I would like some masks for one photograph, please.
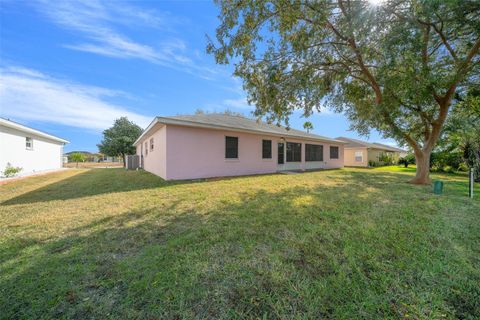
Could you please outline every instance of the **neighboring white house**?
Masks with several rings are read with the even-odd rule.
[[[63,163],[63,147],[68,141],[60,138],[28,127],[11,121],[6,119],[0,118],[0,174],[1,176],[8,163],[12,166],[22,168],[21,175],[26,175],[42,171],[51,170],[62,168]]]

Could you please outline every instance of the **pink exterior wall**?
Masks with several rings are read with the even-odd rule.
[[[272,173],[277,171],[277,160],[276,138],[271,136],[200,128],[167,125],[167,174],[166,179],[190,179],[221,176],[230,176],[267,173]],[[225,136],[238,137],[238,159],[225,159]],[[262,159],[262,139],[267,139],[272,140],[272,159]]]
[[[143,167],[145,170],[155,174],[165,179],[166,177],[166,132],[167,134],[166,126],[158,124],[150,130],[151,134],[145,136],[136,147],[136,153],[141,157],[143,153]],[[154,140],[154,149],[150,151],[150,140],[152,137]],[[147,142],[148,148],[148,155],[145,149],[145,142]]]
[[[286,142],[298,142],[302,144],[301,162],[286,162],[282,165],[277,164],[278,156],[278,142],[284,142],[281,137],[250,133],[172,125],[158,125],[151,129],[152,134],[147,136],[141,141],[143,145],[153,137],[155,142],[155,148],[146,155],[144,149],[144,169],[168,180],[192,179],[225,176],[231,176],[272,173],[284,170],[297,170],[343,168],[344,154],[343,145],[334,145],[339,147],[339,159],[330,159],[330,144],[319,141],[310,141],[286,138]],[[305,162],[305,143],[323,145],[323,161]],[[225,136],[238,137],[238,159],[225,159]],[[262,139],[272,140],[272,159],[262,159]],[[139,143],[137,149],[137,154],[141,155],[142,150]]]

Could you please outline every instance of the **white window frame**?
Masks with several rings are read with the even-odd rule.
[[[153,152],[154,148],[154,138],[151,138],[150,141],[150,152]]]
[[[25,137],[25,144],[26,150],[33,150],[33,138],[31,137]],[[27,145],[29,142],[30,146]]]
[[[355,151],[355,162],[363,162],[363,151]],[[360,158],[360,160],[357,160],[357,158]]]

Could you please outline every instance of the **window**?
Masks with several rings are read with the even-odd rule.
[[[306,144],[305,147],[305,161],[323,161],[323,145],[318,145]]]
[[[26,149],[29,150],[33,150],[33,139],[30,137],[26,137]]]
[[[145,155],[148,155],[148,142],[145,142]]]
[[[339,159],[339,147],[337,146],[330,146],[330,159]]]
[[[277,147],[278,153],[278,164],[284,164],[284,143],[278,143],[278,149]]]
[[[272,157],[272,141],[270,140],[262,140],[262,158],[265,159],[271,159]]]
[[[355,162],[363,162],[363,152],[361,151],[356,151],[355,154]]]
[[[154,149],[154,140],[152,137],[150,140],[150,151],[153,151]]]
[[[238,137],[232,137],[226,136],[226,142],[225,147],[226,145],[225,154],[225,158],[230,159],[237,159],[238,157]]]
[[[287,158],[287,162],[301,162],[301,143],[297,143],[287,142],[287,149],[286,153]]]

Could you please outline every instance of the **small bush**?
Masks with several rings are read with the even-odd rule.
[[[440,152],[432,152],[430,160],[430,164],[432,169],[441,171],[445,171],[443,167],[451,167],[455,170],[459,169],[460,164],[464,162],[462,153],[458,152],[451,152],[444,151]]]
[[[379,162],[383,163],[384,165],[388,165],[393,164],[393,158],[391,157],[387,154],[385,153],[381,153],[379,157]]]
[[[458,171],[466,172],[470,171],[469,170],[468,166],[464,163],[461,163],[459,166]]]
[[[4,171],[3,170],[3,175],[6,177],[13,177],[19,173],[19,172],[23,170],[21,167],[14,167],[9,163],[8,162]]]
[[[398,163],[398,165],[402,165],[406,168],[407,168],[409,164],[415,164],[416,160],[414,155],[413,154],[409,154],[404,157],[399,158]]]
[[[452,167],[448,165],[447,165],[443,167],[442,170],[443,172],[450,173],[454,173],[456,170]]]
[[[398,165],[404,165],[405,168],[407,168],[409,164],[415,164],[416,160],[414,155],[412,154],[407,154],[405,157],[399,158],[398,163]]]

